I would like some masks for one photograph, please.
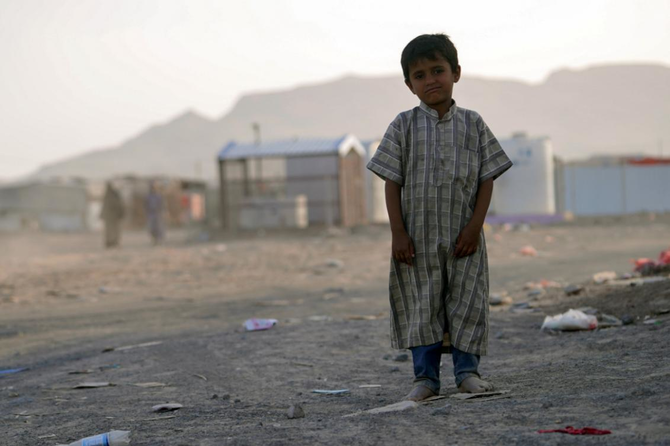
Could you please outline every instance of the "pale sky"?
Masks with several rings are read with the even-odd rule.
[[[221,117],[244,93],[285,89],[303,84],[323,82],[347,75],[400,75],[399,56],[406,43],[420,33],[447,32],[457,45],[464,74],[540,82],[555,68],[579,68],[602,63],[650,62],[670,65],[670,0],[619,1],[587,0],[539,1],[535,0],[475,1],[425,0],[421,1],[309,0],[0,0],[0,179],[12,179],[36,169],[39,165],[97,148],[113,147],[146,128],[191,109],[211,118]]]

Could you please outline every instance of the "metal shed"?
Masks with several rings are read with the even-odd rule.
[[[317,224],[351,226],[367,223],[364,178],[365,149],[353,134],[334,139],[299,139],[242,144],[233,141],[227,144],[218,154],[220,193],[221,225],[224,230],[247,229],[266,227],[303,227],[307,224]]]
[[[558,177],[560,181],[559,198],[560,210],[570,212],[578,216],[617,215],[645,212],[670,212],[670,158],[659,158],[602,156],[583,161],[568,162],[559,166]]]

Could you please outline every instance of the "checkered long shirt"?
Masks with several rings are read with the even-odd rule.
[[[483,230],[477,252],[459,259],[453,256],[456,238],[473,215],[479,183],[501,176],[513,164],[478,113],[452,105],[443,118],[439,120],[437,112],[422,102],[419,106],[398,115],[388,128],[376,152],[366,167],[385,180],[390,180],[402,185],[401,207],[405,227],[413,242],[415,255],[412,267],[392,259],[389,284],[391,313],[391,337],[393,347],[399,349],[432,344],[442,341],[445,332],[449,332],[452,345],[462,351],[482,355],[487,354],[488,326],[488,263]]]

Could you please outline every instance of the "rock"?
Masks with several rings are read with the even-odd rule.
[[[598,319],[599,320],[598,327],[601,328],[605,328],[621,326],[624,324],[621,320],[614,316],[602,313]]]
[[[390,373],[400,372],[400,368],[398,367],[391,367],[389,370]]]
[[[390,360],[392,359],[392,355],[391,354],[387,354],[382,357],[383,360]]]
[[[533,308],[531,304],[527,302],[519,302],[513,304],[511,309],[514,310],[520,310],[531,309]]]
[[[401,353],[403,354],[399,354],[392,359],[396,362],[404,362],[408,361],[409,357],[409,355],[405,353]]]
[[[630,315],[627,314],[622,316],[621,320],[624,326],[625,325],[630,325],[634,323],[635,319]]]
[[[512,298],[504,294],[496,293],[493,294],[489,296],[489,303],[491,306],[506,305],[511,304],[512,302]]]
[[[576,285],[569,285],[564,288],[564,293],[568,296],[579,295],[584,289],[583,287]]]
[[[288,410],[287,414],[287,418],[290,419],[304,418],[305,417],[305,413],[302,407],[301,406],[296,404],[297,405],[291,405]]]
[[[545,294],[545,290],[543,289],[533,289],[527,293],[527,297],[532,298],[537,298]]]
[[[504,337],[504,333],[501,331],[500,331],[496,333],[494,337],[496,338],[494,339],[503,339]]]
[[[502,303],[502,297],[501,295],[496,293],[497,294],[491,294],[489,297],[489,304],[493,306],[501,305]]]
[[[447,415],[450,413],[451,409],[451,404],[445,404],[447,405],[432,410],[431,413],[432,416],[440,416]]]
[[[155,412],[161,413],[164,412],[168,412],[178,410],[180,409],[184,406],[178,403],[168,403],[166,404],[161,404],[153,406],[152,409]]]
[[[345,263],[338,259],[327,259],[325,263],[326,266],[332,268],[343,268]]]

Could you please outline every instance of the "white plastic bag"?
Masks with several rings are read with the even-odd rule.
[[[245,321],[244,325],[247,331],[253,331],[266,330],[271,328],[279,322],[275,319],[262,319],[252,318]]]
[[[570,309],[565,313],[553,316],[546,316],[541,329],[565,331],[584,330],[592,330],[598,327],[597,317],[585,314],[584,312],[577,310]]]

